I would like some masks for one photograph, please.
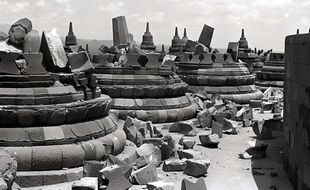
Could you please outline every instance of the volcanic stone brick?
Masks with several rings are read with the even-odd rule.
[[[124,165],[113,165],[104,168],[99,172],[101,173],[104,180],[108,180],[108,182],[106,190],[123,189],[127,189],[131,187],[132,186],[126,178],[125,175],[125,173],[129,172],[131,175],[131,167]]]
[[[62,160],[63,162],[62,154],[61,150],[59,146],[35,146],[34,148],[33,146],[32,157],[32,170],[42,170],[57,169],[61,169],[62,167]]]
[[[72,72],[79,72],[93,70],[94,68],[88,56],[87,52],[83,51],[84,52],[72,53],[68,54],[68,61],[71,67]]]
[[[16,65],[15,61],[20,55],[21,54],[12,52],[8,53],[6,52],[0,51],[0,62],[1,60],[0,69],[0,73],[5,74],[10,74],[15,75],[20,74],[20,72]]]
[[[255,121],[252,127],[254,132],[257,136],[258,139],[268,139],[273,138],[272,131],[272,126],[266,125],[265,126],[265,121],[264,121],[258,120],[260,121]]]
[[[224,128],[223,124],[220,123],[215,121],[216,122],[212,122],[212,134],[217,134],[219,137],[220,138],[224,137],[223,136],[223,126]]]
[[[168,172],[184,171],[183,170],[185,165],[185,161],[178,159],[167,159],[169,160],[165,160],[163,164],[163,171]]]
[[[98,181],[97,177],[87,177],[80,179],[80,180],[73,183],[72,186],[72,190],[98,190]]]
[[[73,168],[71,167],[82,165],[84,160],[85,154],[85,152],[81,145],[73,145],[75,146],[69,145],[64,145],[60,147],[62,148],[61,149],[63,158],[63,166],[69,168]]]
[[[150,190],[174,190],[175,184],[171,182],[159,181],[155,181],[157,182],[152,182],[147,184],[147,189]]]
[[[199,137],[200,141],[203,146],[213,148],[217,148],[219,143],[220,143],[220,140],[218,134],[209,134],[207,135],[199,135]]]
[[[210,46],[211,43],[214,30],[215,29],[205,24],[203,27],[202,31],[199,38],[198,42],[201,43],[207,47],[211,47]]]
[[[208,109],[205,109],[203,110],[199,112],[198,111],[197,117],[199,121],[201,127],[206,128],[211,128],[212,120],[211,114]]]
[[[41,37],[38,31],[34,30],[32,30],[24,37],[23,44],[23,52],[26,53],[39,53],[40,49],[41,41]]]
[[[180,160],[181,159],[185,158],[187,159],[200,158],[202,154],[201,152],[193,150],[194,149],[189,149],[185,150],[177,150],[177,152]]]
[[[57,34],[49,33],[44,33],[43,31],[42,37],[40,50],[43,54],[43,59],[44,67],[45,67],[47,71],[51,72],[56,70],[56,67],[61,68],[65,68],[67,64],[68,60],[64,49],[60,38]]]
[[[150,164],[146,166],[137,170],[138,171],[133,171],[131,178],[131,181],[136,184],[142,185],[146,185],[148,183],[153,182],[158,180],[157,171],[155,165],[151,164]]]
[[[156,165],[154,166],[158,166],[161,162],[162,155],[161,154],[161,150],[157,147],[152,144],[143,144],[137,149],[137,153],[139,157],[144,157],[146,159],[146,163],[148,164],[152,163]]]
[[[195,183],[194,183],[186,179],[183,179],[182,182],[181,190],[207,190],[207,188],[205,182],[203,178],[198,179]]]
[[[203,175],[207,174],[208,167],[209,167],[211,162],[210,159],[207,158],[203,160],[196,160],[192,159],[186,160],[186,164],[184,169],[184,173],[191,176],[196,177],[205,176]]]

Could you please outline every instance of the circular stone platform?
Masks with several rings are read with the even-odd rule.
[[[145,62],[145,67],[141,66],[138,62],[142,55],[136,54],[128,54],[128,63],[123,67],[100,67],[96,68],[96,76],[98,81],[98,85],[103,94],[107,94],[112,98],[111,107],[111,112],[117,114],[119,119],[125,120],[127,116],[134,117],[144,121],[151,121],[154,123],[169,123],[186,120],[196,117],[196,114],[198,107],[190,98],[191,97],[185,95],[188,85],[181,80],[177,75],[175,75],[172,68],[161,67],[158,61],[160,54],[146,54],[145,58],[149,61]]]
[[[259,99],[263,97],[263,95],[253,84],[255,79],[254,75],[250,73],[246,66],[242,63],[233,62],[231,58],[230,54],[211,54],[205,53],[197,55],[194,55],[190,53],[184,53],[182,60],[178,65],[179,69],[178,68],[177,74],[181,77],[183,81],[189,84],[189,90],[192,92],[197,92],[201,89],[211,96],[211,94],[215,93],[220,94],[223,98],[234,101],[241,104],[248,103],[253,99]]]

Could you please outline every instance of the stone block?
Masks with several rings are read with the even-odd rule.
[[[186,150],[177,150],[177,152],[180,160],[181,159],[186,158],[186,159],[201,158],[201,154],[202,156],[201,152],[193,150],[194,149],[188,149]]]
[[[200,141],[203,146],[213,148],[217,148],[219,143],[220,143],[220,140],[218,134],[209,134],[207,135],[199,135],[199,137]]]
[[[48,170],[55,169],[53,170],[62,169],[63,163],[62,165],[63,159],[62,152],[60,146],[36,146],[32,148],[32,170]]]
[[[102,170],[105,166],[104,162],[102,162],[94,160],[90,160],[88,161],[84,161],[83,164],[83,177],[98,177],[100,172],[100,170]]]
[[[68,62],[71,67],[72,72],[82,72],[89,71],[94,69],[94,67],[90,61],[89,57],[88,56],[87,52],[83,51],[84,52],[72,53],[68,54]]]
[[[171,182],[159,181],[155,181],[157,182],[152,182],[147,184],[147,189],[150,190],[174,190],[175,186],[175,184]]]
[[[207,174],[208,167],[209,167],[211,163],[210,159],[207,158],[203,160],[196,160],[192,159],[186,160],[186,164],[184,170],[184,174],[186,174],[195,177],[200,177],[205,175],[206,174]]]
[[[99,188],[98,181],[97,177],[87,177],[83,178],[78,181],[77,181],[72,184],[72,188],[70,189],[75,190],[98,190]]]
[[[108,166],[102,169],[100,172],[102,176],[103,180],[103,185],[107,185],[107,186],[106,190],[123,189],[129,189],[132,185],[128,180],[127,176],[125,175],[131,174],[131,167],[124,165],[111,165],[113,166]],[[108,183],[104,182],[107,181],[108,181]]]
[[[203,178],[198,179],[195,183],[194,183],[186,179],[183,179],[182,181],[181,190],[207,190],[207,188],[205,182]]]
[[[219,137],[220,138],[224,137],[223,136],[223,126],[224,128],[223,124],[220,123],[215,121],[216,122],[212,122],[212,134],[217,134]]]
[[[150,164],[146,166],[137,170],[132,172],[131,179],[131,181],[135,184],[145,185],[151,182],[157,181],[158,180],[157,171],[155,165],[151,164]]]
[[[85,157],[85,152],[81,145],[62,145],[61,148],[63,159],[63,167],[70,168],[80,166],[82,165]]]
[[[172,172],[183,171],[185,165],[185,161],[178,159],[167,159],[169,160],[165,160],[163,164],[163,171],[168,172]]]

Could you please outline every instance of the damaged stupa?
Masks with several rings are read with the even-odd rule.
[[[268,57],[269,57],[268,61],[266,61],[261,71],[257,72],[256,74],[257,80],[255,84],[258,88],[262,90],[266,90],[267,88],[271,87],[279,89],[283,89],[284,81],[284,62],[285,64],[284,57],[284,53],[277,53],[271,52]]]
[[[258,53],[254,51],[249,47],[247,39],[246,40],[244,29],[242,29],[241,34],[240,40],[238,42],[238,47],[237,45],[238,50],[237,59],[241,60],[241,61],[245,62],[251,73],[252,72],[256,72],[260,70],[263,66],[262,57],[261,57],[256,54]]]
[[[102,160],[109,154],[117,154],[122,151],[126,140],[126,136],[123,130],[118,128],[118,120],[109,113],[111,100],[109,96],[101,94],[100,90],[97,86],[95,77],[91,72],[90,64],[86,51],[66,54],[60,39],[55,33],[45,33],[41,36],[30,28],[31,22],[27,19],[22,19],[10,28],[17,26],[20,28],[9,32],[9,40],[0,43],[12,44],[16,47],[24,47],[13,52],[8,51],[1,46],[0,56],[1,60],[0,67],[0,102],[1,106],[0,113],[0,147],[6,150],[17,159],[18,167],[16,183],[23,187],[29,187],[47,185],[80,179],[83,174],[83,160]],[[56,72],[60,70],[67,72]]]
[[[188,85],[185,83],[174,73],[173,68],[161,66],[160,58],[162,53],[145,53],[136,47],[135,53],[130,52],[126,54],[126,63],[121,67],[107,67],[106,64],[100,64],[96,67],[95,71],[99,86],[103,94],[109,95],[112,99],[111,112],[117,114],[119,118],[125,120],[127,116],[133,117],[145,121],[151,121],[154,123],[170,123],[179,121],[192,119],[196,116],[197,106],[185,93],[187,89]],[[113,33],[117,33],[119,30],[113,29]]]
[[[205,91],[210,96],[215,93],[220,95],[227,100],[231,100],[237,103],[249,103],[250,100],[255,99],[259,99],[263,97],[263,94],[258,90],[257,90],[253,84],[255,79],[255,75],[251,74],[245,64],[233,61],[231,54],[213,53],[209,53],[201,49],[201,45],[196,45],[192,52],[187,52],[183,53],[182,60],[177,64],[178,68],[177,73],[185,83],[189,84],[189,91],[196,93],[200,90]],[[205,40],[207,44],[203,43],[206,47],[210,48],[210,45],[213,33],[213,29],[208,32],[202,32],[203,37],[198,38],[201,44]],[[202,31],[207,31],[208,28],[206,24]]]

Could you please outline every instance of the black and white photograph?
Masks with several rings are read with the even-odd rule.
[[[0,0],[0,190],[310,190],[310,0],[104,0]]]

